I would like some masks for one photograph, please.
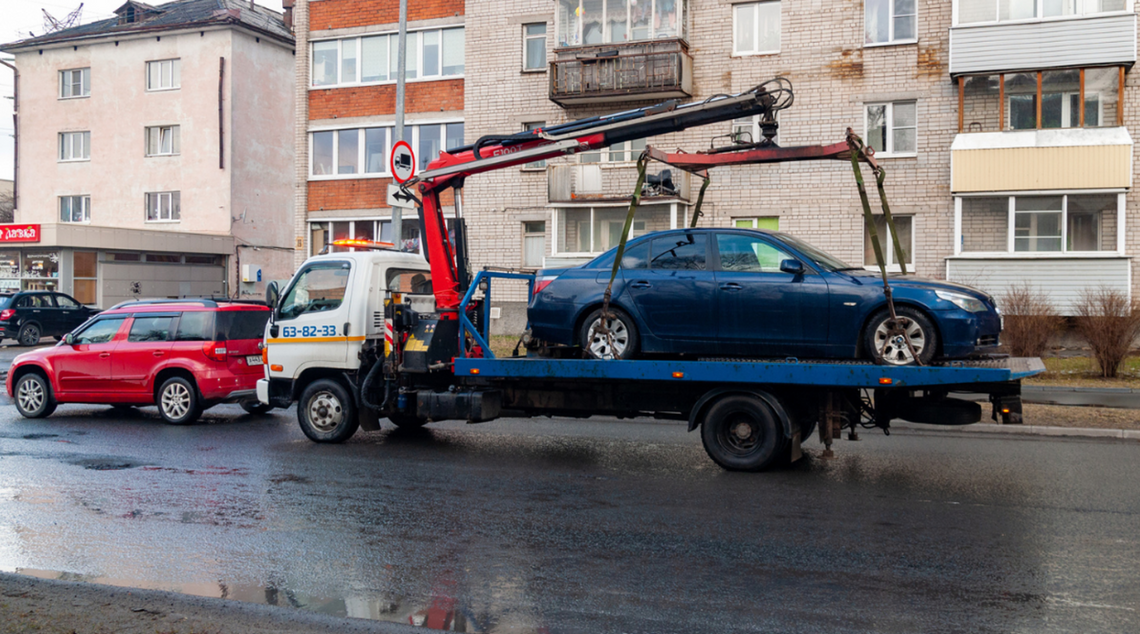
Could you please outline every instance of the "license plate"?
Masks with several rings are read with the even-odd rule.
[[[263,364],[262,357],[256,355],[246,356],[247,366],[260,366]]]

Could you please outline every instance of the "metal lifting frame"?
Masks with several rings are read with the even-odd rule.
[[[611,320],[609,309],[613,282],[620,267],[628,235],[640,200],[648,162],[654,160],[687,172],[704,179],[689,226],[694,229],[700,216],[705,192],[711,181],[707,170],[717,166],[775,163],[815,160],[837,160],[850,161],[859,191],[866,228],[870,237],[883,284],[886,301],[891,316],[888,326],[888,337],[901,336],[916,364],[922,365],[902,320],[898,318],[887,274],[887,268],[859,162],[869,163],[875,176],[883,214],[893,243],[902,274],[906,275],[906,254],[899,240],[884,188],[885,171],[874,159],[875,149],[867,145],[848,127],[845,141],[825,146],[778,147],[770,138],[745,145],[745,149],[721,148],[699,153],[667,153],[651,146],[647,147],[638,160],[638,175],[627,216],[618,245],[609,283],[604,294],[602,323],[598,333],[611,338],[607,323]],[[776,128],[772,125],[772,136]]]
[[[428,169],[403,185],[403,196],[414,198],[408,188],[415,186],[419,193],[421,230],[425,254],[431,267],[433,290],[441,319],[457,319],[468,284],[460,193],[466,176],[609,146],[619,143],[759,114],[769,119],[777,111],[790,106],[793,100],[790,82],[779,77],[736,95],[716,95],[700,102],[681,104],[675,100],[656,105],[505,136],[484,136],[472,145],[446,151],[428,165]],[[457,238],[454,247],[449,239],[439,193],[451,187],[456,192]]]

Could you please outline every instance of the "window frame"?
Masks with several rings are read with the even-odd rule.
[[[897,0],[885,0],[889,3],[888,22],[888,40],[881,42],[866,42],[867,30],[868,2],[864,0],[864,23],[863,28],[864,38],[863,47],[866,48],[917,44],[918,40],[919,12],[919,0],[914,0],[915,4],[914,13],[909,15],[913,16],[914,22],[914,37],[907,39],[896,39],[895,34],[896,4]]]
[[[144,196],[144,222],[150,224],[162,224],[179,223],[181,218],[181,208],[180,191],[163,191],[159,192],[147,192]],[[169,207],[168,218],[161,218],[161,204],[163,197],[167,197],[169,201]],[[150,219],[151,203],[152,199],[158,202],[158,213],[155,219]]]
[[[157,60],[147,61],[145,65],[146,83],[146,92],[161,92],[181,89],[180,78],[180,58],[170,58]],[[161,85],[162,79],[162,64],[170,64],[170,73],[171,85],[155,87],[151,85],[151,65],[159,65],[159,82]],[[178,80],[176,83],[173,77],[178,76]]]
[[[749,229],[775,231],[780,231],[779,226],[780,216],[757,216],[755,217],[735,217],[731,218],[733,223],[732,227],[740,229]],[[776,229],[769,229],[759,226],[761,220],[774,220],[776,224]],[[742,226],[742,223],[748,223],[749,226]]]
[[[968,79],[976,77],[997,77],[999,90],[998,96],[999,102],[998,130],[980,129],[980,133],[993,132],[1011,132],[1046,129],[1090,129],[1120,127],[1124,125],[1123,118],[1125,106],[1125,68],[1121,65],[1079,66],[1080,79],[1078,92],[1044,92],[1044,74],[1054,69],[1003,73],[964,74],[957,77],[958,91],[959,133],[970,132],[966,129],[965,118],[965,84]],[[1042,124],[1043,116],[1038,117],[1035,112],[1035,128],[1012,128],[1012,100],[1016,95],[1006,94],[1006,76],[1011,75],[1023,75],[1033,73],[1036,77],[1036,92],[1032,94],[1035,105],[1035,111],[1043,109],[1043,104],[1036,104],[1037,94],[1043,99],[1046,94],[1077,95],[1079,105],[1086,104],[1090,94],[1097,95],[1097,126],[1086,125],[1087,106],[1078,116],[1078,125],[1058,128],[1045,128]],[[1105,123],[1105,92],[1098,90],[1088,91],[1085,76],[1089,70],[1116,69],[1118,76],[1115,96],[1117,111],[1115,121],[1111,123]]]
[[[394,143],[395,131],[394,123],[384,122],[379,125],[343,127],[325,127],[313,128],[308,131],[308,181],[314,181],[374,178],[391,178],[390,165],[391,150]],[[441,151],[447,151],[447,125],[466,124],[463,118],[449,118],[440,120],[409,122],[405,124],[405,139],[414,149],[418,164],[419,158],[420,127],[440,125],[440,143]],[[366,166],[367,154],[366,129],[386,129],[383,172],[374,172],[360,171],[359,167]],[[340,132],[356,130],[358,135],[357,172],[339,174],[339,148]],[[330,174],[315,174],[315,135],[320,133],[332,133],[332,169]],[[423,170],[417,165],[416,172]]]
[[[1000,192],[989,192],[974,194],[959,194],[954,196],[955,204],[954,226],[955,230],[954,257],[970,259],[1000,258],[1021,259],[1048,258],[1091,258],[1120,257],[1126,254],[1127,232],[1124,228],[1127,208],[1126,191],[1121,189],[1075,190]],[[1115,209],[1116,247],[1092,251],[1072,250],[1068,248],[1069,218],[1069,196],[1115,196],[1117,204]],[[1061,251],[1016,251],[1016,201],[1018,197],[1029,198],[1056,197],[1063,196],[1061,223]],[[963,200],[976,198],[1005,199],[1007,231],[1005,251],[964,251],[963,246],[965,239],[963,225]],[[1102,226],[1097,227],[1097,243],[1103,244]],[[1039,212],[1023,211],[1022,213],[1045,213]]]
[[[89,224],[91,220],[90,215],[90,195],[64,195],[58,197],[59,202],[58,206],[60,222],[68,224]],[[79,200],[81,204],[81,214],[83,219],[78,221],[72,220],[63,220],[63,204],[65,199],[69,200],[71,205],[74,205],[75,200]],[[74,208],[72,206],[72,213]]]
[[[520,264],[523,268],[530,268],[532,267],[543,268],[546,254],[546,220],[525,220],[521,221],[522,237]],[[526,247],[527,238],[542,238],[542,255],[538,263],[528,263],[526,259],[527,252]],[[542,223],[542,231],[528,231],[528,225],[534,223]]]
[[[59,155],[56,161],[62,163],[79,162],[85,162],[90,161],[90,131],[63,131],[59,133]],[[74,155],[75,138],[80,139],[84,155],[77,158]],[[65,147],[70,155],[65,157]]]
[[[783,40],[782,35],[783,22],[782,15],[782,0],[758,0],[753,2],[740,3],[732,5],[732,52],[731,57],[747,57],[779,54],[782,49]],[[753,38],[757,45],[759,44],[759,30],[760,26],[759,17],[760,4],[775,4],[779,6],[778,12],[779,22],[777,47],[773,50],[757,50],[743,51],[739,49],[737,39],[737,27],[738,11],[745,7],[751,8],[753,13]]]
[[[564,204],[551,208],[550,229],[550,247],[551,257],[562,258],[596,258],[613,246],[596,251],[559,251],[559,228],[560,222],[566,222],[560,216],[568,211],[583,210],[589,210],[590,242],[590,247],[594,249],[594,227],[598,222],[597,211],[616,210],[623,211],[627,210],[627,206]],[[654,207],[667,207],[669,216],[669,230],[684,228],[685,218],[679,218],[679,213],[684,214],[689,205],[669,201],[645,206]],[[650,232],[648,228],[640,234],[634,234],[634,227],[632,227],[628,240]]]
[[[387,79],[376,81],[362,81],[363,63],[363,39],[374,37],[398,38],[398,31],[376,31],[348,37],[337,37],[321,38],[310,40],[308,56],[309,90],[321,90],[356,86],[393,85],[398,82],[397,73],[391,69],[398,63],[391,58],[391,52],[398,47],[389,39],[387,45],[389,54]],[[413,78],[405,78],[406,83],[429,81],[438,81],[464,79],[466,71],[466,63],[463,72],[456,74],[444,74],[444,31],[459,29],[464,31],[464,59],[466,51],[466,29],[464,24],[407,30],[407,35],[415,39],[414,52],[409,45],[408,61],[414,64],[417,75]],[[314,84],[315,44],[336,42],[336,79],[333,83],[318,85]],[[424,33],[436,32],[438,36],[437,43],[439,49],[437,74],[425,76],[423,63]],[[343,51],[345,41],[354,41],[356,60],[353,79],[345,80],[343,76]]]
[[[890,226],[888,225],[885,233],[879,235],[880,245],[884,250],[886,268],[888,272],[901,272],[901,267],[895,256],[894,247],[894,241]],[[909,272],[913,274],[915,270],[915,247],[917,219],[917,214],[892,214],[892,218],[897,221],[902,218],[906,218],[910,220],[911,225],[909,245],[903,245],[909,258],[906,264]],[[870,271],[878,271],[877,263],[867,264],[865,251],[863,268]],[[864,245],[868,237],[866,224],[862,223],[863,229]],[[875,218],[885,217],[881,214],[874,214]]]
[[[899,100],[901,101],[867,102],[863,104],[864,125],[863,130],[863,139],[869,139],[869,130],[870,122],[869,111],[870,107],[886,106],[886,111],[884,117],[886,129],[885,139],[890,148],[876,148],[875,158],[915,158],[918,154],[919,137],[918,132],[918,100]],[[894,131],[897,129],[893,122],[894,106],[897,104],[913,104],[915,108],[915,123],[913,127],[915,136],[915,149],[907,152],[894,152]],[[907,126],[900,129],[912,129]]]
[[[546,158],[539,160],[526,163],[520,166],[520,171],[545,171],[547,164]],[[538,121],[534,122],[523,122],[523,131],[525,132],[543,128],[547,125],[545,121]]]
[[[359,223],[373,223],[373,237],[369,239],[381,240],[385,223],[390,225],[392,221],[391,215],[387,216],[353,217],[344,217],[311,219],[306,222],[306,232],[307,250],[310,258],[319,254],[314,248],[311,237],[315,225],[322,225],[329,238],[325,241],[326,246],[332,242],[332,223],[349,222],[349,239],[357,239],[356,228]],[[347,247],[337,247],[340,251],[331,250],[327,253],[337,253],[356,252],[357,248]],[[449,231],[452,227],[452,222],[455,218],[454,214],[449,212],[444,215]],[[403,226],[407,227],[415,223],[414,219],[410,220],[405,217]],[[422,236],[420,236],[420,244],[416,253],[423,253],[423,243]],[[370,249],[361,249],[362,252]]]
[[[90,67],[80,67],[82,68],[64,69],[59,71],[59,100],[89,98],[90,96]],[[80,88],[81,94],[64,94],[64,85],[70,86],[74,84],[73,80],[69,81],[65,83],[64,78],[65,74],[69,75],[76,72],[81,73],[80,80]]]
[[[1074,0],[1082,5],[1082,10],[1069,15],[1049,16],[1044,16],[1044,0],[1035,0],[1035,18],[1000,19],[1000,0],[990,0],[994,6],[994,19],[988,20],[962,23],[959,16],[960,0],[954,0],[952,10],[952,23],[953,27],[962,26],[975,26],[999,24],[1010,24],[1079,19],[1092,16],[1115,15],[1125,15],[1135,12],[1135,0],[1125,0],[1125,6],[1124,10],[1098,11],[1087,12],[1084,8],[1086,2],[1095,2],[1100,0]]]
[[[561,35],[561,11],[556,8],[553,22],[554,30],[554,49],[566,49],[583,46],[609,46],[620,45],[638,42],[650,42],[662,39],[679,39],[688,41],[688,28],[689,14],[692,9],[691,0],[675,0],[674,6],[678,16],[675,35],[671,37],[653,36],[654,25],[657,21],[657,0],[640,0],[648,3],[649,11],[649,36],[635,39],[633,35],[634,27],[631,6],[631,0],[605,0],[603,7],[603,13],[608,7],[608,3],[615,1],[625,5],[625,38],[607,43],[606,38],[607,25],[603,22],[602,38],[603,42],[599,44],[586,44],[584,38],[584,25],[582,20],[578,20],[576,42],[563,44],[558,41]],[[582,5],[582,0],[575,0],[581,9]],[[638,0],[632,0],[632,4],[636,4]]]
[[[152,157],[179,156],[181,147],[181,136],[179,124],[165,124],[167,125],[146,126],[144,134],[144,157]],[[151,153],[151,135],[157,130],[159,135],[158,146],[158,151],[155,153]],[[169,134],[171,152],[162,152],[163,139]]]
[[[548,48],[547,39],[550,29],[547,22],[533,22],[522,24],[522,72],[527,73],[545,73],[549,67],[547,49]],[[532,40],[536,40],[541,39],[543,43],[542,53],[543,55],[543,63],[539,66],[528,66],[529,60],[528,54],[529,50],[528,44]],[[528,33],[528,27],[542,25],[544,29],[541,35],[532,35]]]

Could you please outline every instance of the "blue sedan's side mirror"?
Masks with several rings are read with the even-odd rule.
[[[800,261],[793,259],[786,259],[781,261],[780,270],[783,272],[795,275],[803,274],[804,270],[804,266]]]

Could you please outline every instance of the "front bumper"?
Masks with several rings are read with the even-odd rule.
[[[257,381],[255,391],[258,402],[269,405],[269,381],[263,378]]]
[[[948,358],[962,358],[976,354],[994,352],[1000,344],[1001,323],[1000,316],[993,312],[971,313],[961,310],[938,311],[935,316],[942,340],[942,356]]]

